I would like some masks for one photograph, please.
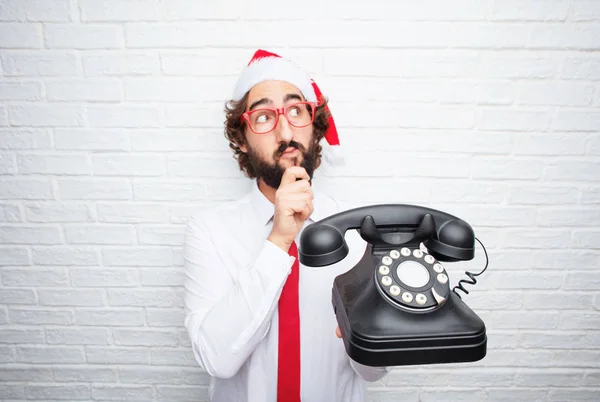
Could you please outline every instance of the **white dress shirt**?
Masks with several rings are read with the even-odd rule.
[[[274,205],[253,185],[250,193],[238,200],[207,208],[192,216],[188,224],[185,239],[185,324],[190,337],[195,358],[199,364],[211,377],[209,393],[212,402],[277,402],[278,300],[295,258],[267,240],[273,224]],[[310,267],[300,264],[299,293],[301,356],[301,401],[306,402],[363,402],[366,398],[366,381],[376,381],[389,372],[387,368],[367,367],[353,361],[347,356],[342,340],[335,335],[337,323],[332,307],[331,294],[334,277],[352,268],[362,257],[367,243],[352,229],[345,234],[350,251],[347,257],[338,263],[323,267]],[[346,209],[333,199],[318,192],[314,187],[314,212],[304,226]],[[295,242],[300,246],[298,234]]]

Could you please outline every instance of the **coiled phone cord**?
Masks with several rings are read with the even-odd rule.
[[[465,274],[471,279],[466,279],[460,280],[456,286],[451,290],[460,298],[462,297],[457,292],[457,290],[460,290],[467,294],[470,292],[464,288],[463,284],[477,285],[477,280],[474,278],[484,273],[488,266],[489,260],[487,252],[485,247],[481,241],[476,237],[476,239],[482,247],[485,255],[486,261],[485,265],[482,271],[476,274],[470,273],[472,272],[466,271]]]

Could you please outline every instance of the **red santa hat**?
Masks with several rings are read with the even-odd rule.
[[[322,100],[323,96],[318,86],[308,74],[295,64],[274,53],[265,50],[259,49],[254,54],[252,58],[241,74],[234,89],[233,96],[233,100],[241,100],[247,92],[256,85],[264,81],[273,80],[286,81],[297,87],[302,93],[307,101],[318,103]],[[340,149],[340,144],[336,127],[331,112],[327,109],[330,113],[328,121],[329,125],[324,137],[329,146],[324,147],[323,155],[331,164],[341,164],[344,160],[343,155]]]

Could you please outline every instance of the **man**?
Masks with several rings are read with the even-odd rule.
[[[296,257],[301,231],[308,225],[342,210],[338,202],[314,190],[312,178],[321,161],[321,139],[325,138],[329,144],[327,153],[339,145],[335,125],[318,87],[300,68],[275,54],[258,50],[240,77],[231,100],[226,108],[225,134],[242,171],[256,182],[250,193],[238,200],[204,210],[190,218],[185,239],[186,305],[185,325],[189,333],[195,359],[212,376],[209,391],[212,400],[220,402],[295,402],[356,402],[365,400],[365,381],[376,381],[388,373],[385,368],[367,367],[352,361],[346,354],[331,303],[331,291],[334,277],[353,268],[363,254],[366,245],[358,235],[346,234],[351,253],[345,259],[328,267],[316,268],[302,266]]]

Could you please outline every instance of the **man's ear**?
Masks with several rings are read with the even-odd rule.
[[[247,148],[245,144],[238,144],[239,149],[244,153],[247,153]]]

